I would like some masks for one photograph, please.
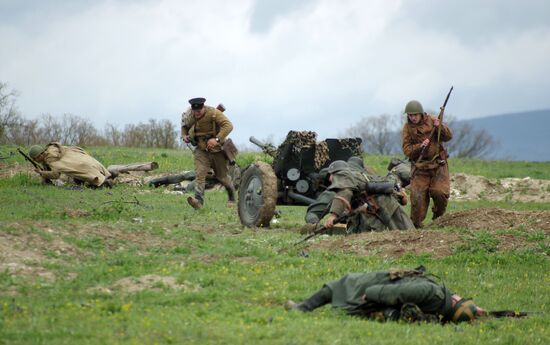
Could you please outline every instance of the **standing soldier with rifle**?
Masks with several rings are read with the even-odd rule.
[[[438,116],[434,117],[425,113],[421,103],[415,100],[408,102],[405,108],[407,119],[402,132],[402,145],[404,153],[412,163],[411,178],[411,219],[417,228],[422,227],[422,223],[426,216],[431,196],[433,200],[433,219],[440,217],[445,213],[450,193],[450,180],[447,160],[448,154],[442,143],[452,140],[452,131],[443,121],[444,110],[453,88],[451,87]]]
[[[233,128],[233,125],[220,109],[220,106],[216,108],[205,105],[206,98],[194,98],[189,100],[191,107],[190,111],[187,111],[182,114],[182,137],[184,142],[196,146],[193,152],[194,156],[196,174],[195,197],[190,197],[186,200],[193,208],[198,209],[202,208],[204,203],[204,194],[206,177],[210,169],[213,169],[216,177],[225,188],[228,194],[228,204],[231,205],[235,203],[235,189],[230,177],[228,175],[228,156],[222,149],[222,145],[228,140],[227,137]]]

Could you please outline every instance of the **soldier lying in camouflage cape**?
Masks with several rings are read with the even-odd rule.
[[[477,306],[470,300],[453,293],[444,286],[438,284],[426,274],[423,265],[411,270],[395,270],[365,273],[349,273],[340,279],[327,283],[317,292],[301,303],[296,303],[290,300],[285,303],[285,309],[308,312],[330,303],[333,307],[345,310],[349,315],[358,316],[381,321],[397,321],[416,322],[420,321],[433,322],[455,322],[470,321],[488,314],[485,310]]]
[[[384,177],[372,174],[364,168],[362,158],[353,156],[347,162],[341,161],[334,161],[327,169],[331,181],[329,187],[319,195],[315,202],[308,207],[305,219],[308,224],[316,224],[329,212],[328,220],[329,224],[325,224],[328,228],[332,227],[334,220],[346,212],[350,213],[355,208],[364,203],[368,203],[367,212],[362,212],[355,214],[347,219],[347,233],[369,231],[376,231],[400,229],[400,230],[413,229],[415,228],[402,205],[406,204],[406,195],[399,188],[399,179],[391,173]]]

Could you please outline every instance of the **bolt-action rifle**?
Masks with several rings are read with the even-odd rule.
[[[44,169],[37,164],[39,163],[37,163],[26,154],[19,148],[17,148],[17,150],[25,159],[26,160],[32,164],[36,169],[42,170]]]
[[[367,210],[372,206],[365,202],[360,206],[348,213],[348,211],[334,220],[334,224],[343,222],[347,220],[351,216],[358,213],[363,212]],[[295,243],[294,245],[298,245],[305,242],[314,237],[323,234],[333,228],[331,227],[321,226],[305,237],[301,240]]]
[[[500,310],[496,311],[489,311],[487,315],[496,318],[505,318],[503,317],[518,318],[525,317],[539,312],[516,311],[510,310]]]
[[[439,147],[440,141],[441,128],[442,126],[445,108],[448,101],[452,92],[454,87],[452,85],[448,93],[442,106],[440,107],[440,111],[438,116],[439,122],[437,137],[438,148]],[[429,144],[421,148],[422,149],[417,159],[414,163],[412,167],[411,178],[415,175],[416,171],[416,164],[420,162],[423,158]],[[430,132],[427,138],[431,140],[435,132],[436,127],[434,126]]]

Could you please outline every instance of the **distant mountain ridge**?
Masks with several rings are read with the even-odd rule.
[[[495,150],[487,155],[487,159],[515,160],[536,161],[550,161],[550,109],[541,110],[495,115],[459,121],[460,122],[468,122],[476,129],[485,129],[493,138],[497,142]]]

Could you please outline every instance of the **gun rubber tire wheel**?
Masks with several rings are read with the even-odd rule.
[[[272,168],[269,164],[262,162],[256,162],[248,167],[243,173],[241,177],[241,183],[238,194],[238,213],[242,224],[249,227],[269,227],[270,222],[275,213],[277,197],[277,178]]]

